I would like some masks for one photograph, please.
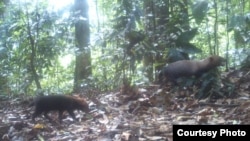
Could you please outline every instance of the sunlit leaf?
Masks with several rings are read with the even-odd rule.
[[[44,129],[46,126],[43,124],[37,124],[33,127],[36,129]]]

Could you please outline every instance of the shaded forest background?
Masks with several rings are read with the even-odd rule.
[[[0,7],[0,96],[3,97],[18,94],[60,93],[71,92],[87,92],[92,90],[101,91],[107,91],[116,89],[126,82],[132,85],[146,85],[157,82],[158,73],[165,64],[183,59],[197,59],[204,58],[211,54],[217,54],[222,56],[227,59],[227,63],[223,70],[225,70],[245,68],[249,70],[250,66],[250,1],[246,0],[227,0],[223,1],[215,0],[138,0],[119,0],[115,1],[107,0],[95,0],[88,4],[86,0],[76,0],[62,8],[57,9],[49,3],[49,0],[26,1],[20,0],[0,0]]]

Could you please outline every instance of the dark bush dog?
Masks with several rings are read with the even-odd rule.
[[[36,117],[43,113],[44,116],[51,121],[51,118],[46,114],[51,111],[58,111],[59,115],[59,119],[61,123],[62,119],[62,115],[64,111],[67,111],[74,120],[76,120],[74,112],[74,110],[79,110],[83,111],[87,113],[89,112],[89,108],[87,103],[84,99],[71,96],[59,95],[52,95],[48,96],[44,96],[38,97],[29,105],[31,106],[35,105],[35,110],[33,114],[32,119],[34,122]]]

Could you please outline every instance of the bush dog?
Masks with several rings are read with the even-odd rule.
[[[83,111],[87,113],[90,111],[87,103],[84,99],[71,96],[61,95],[51,95],[47,96],[41,96],[36,98],[29,106],[35,106],[35,110],[32,116],[32,120],[35,121],[35,118],[41,114],[43,113],[44,116],[51,121],[52,121],[50,117],[46,114],[51,111],[58,111],[60,123],[61,123],[62,119],[62,115],[64,111],[67,111],[71,117],[75,120],[76,120],[74,112],[74,110],[79,110]]]
[[[183,77],[188,77],[192,76],[199,77],[204,73],[208,72],[208,71],[217,67],[220,66],[224,65],[225,59],[219,56],[215,55],[211,56],[209,56],[209,57],[202,60],[182,60],[174,62],[163,68],[159,75],[159,79],[161,86],[168,81],[173,82],[171,83],[177,84],[177,79]]]

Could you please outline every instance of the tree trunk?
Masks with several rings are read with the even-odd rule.
[[[143,65],[145,69],[146,75],[146,76],[149,80],[151,83],[154,79],[153,70],[154,69],[153,65],[154,61],[153,55],[151,53],[147,53],[143,58]],[[155,33],[156,22],[155,17],[155,16],[151,17],[147,17],[150,19],[146,19],[145,22],[145,30],[147,33],[151,32]],[[149,14],[153,14],[154,16],[155,12],[155,5],[154,1],[144,1],[144,9],[146,9],[145,12],[146,13],[145,15]],[[151,43],[155,42],[155,39],[151,37],[149,39],[148,37],[148,42]],[[153,22],[146,22],[147,20],[151,21]],[[151,46],[153,46],[152,44]]]
[[[37,90],[41,90],[42,88],[39,80],[39,76],[37,72],[35,62],[34,63],[36,56],[36,47],[34,39],[31,33],[31,26],[29,21],[27,22],[27,26],[28,36],[30,42],[31,50],[30,64],[30,68],[29,69],[31,72],[33,78],[31,79],[34,80],[37,88]],[[27,21],[28,19],[29,20],[29,16],[27,12]],[[38,30],[37,33],[38,35]]]
[[[89,21],[88,12],[88,5],[87,0],[75,0],[75,8],[74,6],[75,13],[75,17],[77,20],[75,24],[76,48],[77,46],[76,56],[76,60],[74,76],[74,92],[79,92],[81,91],[81,87],[83,80],[88,78],[92,74],[91,71],[91,52],[89,47],[90,37]]]

